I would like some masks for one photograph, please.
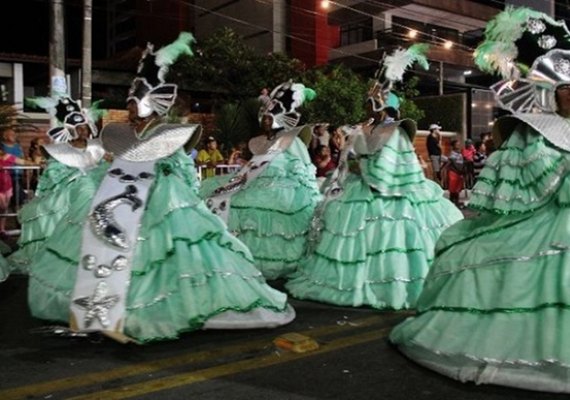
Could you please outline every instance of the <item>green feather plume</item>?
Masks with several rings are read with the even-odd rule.
[[[416,62],[425,69],[427,70],[429,67],[426,55],[429,49],[429,45],[421,43],[422,44],[415,44],[407,49],[397,49],[392,54],[385,57],[383,62],[384,74],[385,78],[394,82],[401,81],[406,70]]]
[[[305,88],[304,91],[304,96],[306,101],[310,101],[314,100],[317,96],[316,91],[310,88]]]
[[[527,24],[530,19],[540,19],[552,25],[560,25],[560,23],[540,12],[526,7],[521,7],[507,6],[505,10],[496,15],[493,19],[488,22],[485,31],[485,40],[477,48],[474,54],[474,60],[476,64],[482,71],[490,73],[499,73],[504,79],[516,79],[524,72],[521,69],[522,64],[517,64],[515,60],[519,57],[518,48],[516,42],[523,37],[524,32],[527,30]]]
[[[181,55],[194,56],[190,45],[195,42],[195,38],[191,33],[187,32],[181,32],[176,40],[170,44],[161,48],[155,53],[156,59],[156,65],[160,67],[169,66],[173,64]]]
[[[476,50],[474,56],[475,63],[482,71],[490,73],[500,73],[504,78],[509,79],[514,78],[517,73],[513,60],[515,60],[518,55],[518,50],[514,42],[501,42],[488,40],[482,43]]]
[[[96,122],[103,118],[108,112],[108,110],[99,108],[99,106],[103,101],[104,100],[99,100],[92,103],[91,107],[88,108],[84,110],[88,117],[92,122]]]
[[[524,7],[520,7],[516,8],[512,6],[507,6],[504,11],[498,14],[491,20],[488,23],[485,30],[485,34],[486,40],[509,42],[514,42],[521,38],[526,28],[526,24],[529,18],[544,18],[545,14],[532,9]]]

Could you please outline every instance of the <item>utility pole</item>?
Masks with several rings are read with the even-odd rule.
[[[82,71],[82,106],[86,108],[91,107],[92,95],[92,88],[91,84],[92,76],[92,0],[84,0],[83,37]]]
[[[51,96],[59,96],[67,94],[67,85],[65,73],[65,52],[64,29],[64,11],[63,0],[50,0],[50,43],[49,48],[50,70],[50,90]],[[53,117],[50,124],[54,126],[56,122]]]
[[[441,61],[439,61],[439,94],[440,96],[443,95],[444,91],[444,81],[443,62]]]

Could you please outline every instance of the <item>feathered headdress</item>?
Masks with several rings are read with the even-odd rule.
[[[479,45],[475,53],[475,62],[482,71],[499,74],[504,80],[492,86],[499,104],[503,108],[512,112],[556,112],[555,90],[559,85],[570,83],[570,32],[563,21],[556,21],[547,15],[529,8],[515,8],[511,6],[507,8],[488,23],[485,32],[485,41]]]
[[[143,53],[137,71],[137,76],[132,83],[127,100],[134,100],[137,104],[138,112],[138,116],[142,118],[149,117],[154,111],[159,115],[165,115],[174,103],[177,95],[177,85],[172,83],[166,83],[166,76],[170,66],[182,55],[192,56],[193,54],[190,45],[195,42],[193,35],[187,32],[181,32],[176,41],[154,52],[154,45],[148,42],[146,50]]]
[[[302,105],[305,101],[313,100],[316,96],[316,92],[312,89],[306,87],[302,84],[298,83],[294,83],[290,80],[274,88],[270,95],[270,100],[261,106],[258,117],[260,122],[264,115],[271,115],[273,119],[272,129],[286,128],[289,129],[295,127],[299,123],[301,115],[296,109]]]
[[[391,91],[394,83],[402,80],[405,72],[416,63],[426,70],[430,67],[426,55],[429,48],[428,44],[414,44],[407,49],[399,48],[389,55],[384,54],[383,58],[379,62],[380,67],[375,74],[375,80],[368,92],[368,100],[371,102],[373,111],[377,112],[390,109],[397,113],[399,108],[399,98]]]
[[[88,126],[91,138],[96,137],[98,133],[96,123],[107,111],[98,108],[101,101],[94,102],[89,109],[81,108],[78,102],[69,96],[56,96],[54,97],[39,97],[26,99],[26,102],[33,107],[42,108],[57,120],[58,126],[51,129],[47,132],[48,136],[56,143],[67,142],[78,137],[76,130],[77,126],[84,125]]]

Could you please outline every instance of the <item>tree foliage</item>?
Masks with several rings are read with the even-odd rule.
[[[335,125],[353,124],[362,121],[365,117],[365,110],[364,106],[367,92],[367,83],[358,75],[343,65],[331,66],[333,67],[316,68],[308,71],[303,78],[303,83],[316,91],[317,95],[315,100],[304,105],[303,110],[303,116],[306,121],[315,123],[322,122],[326,122]]]
[[[344,65],[330,65],[312,68],[307,70],[302,62],[279,53],[260,54],[253,48],[247,45],[243,38],[230,28],[223,28],[193,46],[195,56],[181,58],[170,70],[170,74],[175,74],[175,79],[185,90],[208,92],[213,98],[213,109],[216,116],[216,134],[220,142],[229,146],[242,140],[246,140],[258,131],[257,113],[259,106],[257,98],[262,88],[272,89],[283,82],[291,79],[315,90],[317,96],[315,100],[304,104],[300,110],[302,117],[301,123],[312,123],[325,122],[335,125],[355,124],[365,119],[365,103],[368,86],[367,79],[362,77]],[[417,120],[423,118],[423,113],[412,100],[417,94],[417,78],[413,78],[397,92],[402,99],[401,111],[403,116]]]
[[[217,31],[212,35],[194,46],[195,57],[184,57],[172,67],[171,73],[176,74],[176,80],[188,89],[212,92],[218,102],[235,101],[256,97],[263,87],[272,88],[288,78],[296,78],[304,71],[304,66],[299,60],[291,59],[284,55],[274,54],[260,55],[251,47],[246,44],[242,37],[230,28],[224,28]]]
[[[400,98],[401,101],[400,106],[400,114],[401,118],[408,118],[417,122],[425,117],[425,112],[417,106],[413,99],[417,97],[420,93],[417,87],[419,80],[418,76],[414,76],[406,81],[400,88],[395,88],[394,91]]]
[[[261,103],[255,98],[251,98],[240,101],[227,102],[220,107],[215,114],[216,128],[216,136],[224,149],[228,149],[232,146],[244,141],[246,142],[255,134],[259,131],[258,112]]]

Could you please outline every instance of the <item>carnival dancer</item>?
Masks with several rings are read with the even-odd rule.
[[[105,111],[98,109],[98,102],[88,109],[81,108],[77,101],[68,96],[60,96],[32,98],[28,100],[30,104],[45,109],[60,125],[47,131],[52,143],[42,146],[49,157],[46,168],[42,173],[33,199],[22,207],[17,215],[21,226],[21,232],[18,242],[18,249],[7,258],[13,268],[26,272],[32,257],[43,245],[46,239],[51,235],[58,223],[68,211],[70,200],[77,201],[86,201],[90,199],[87,191],[82,190],[86,180],[92,180],[96,188],[101,181],[109,164],[104,160],[105,152],[97,136],[98,130],[95,124]],[[78,195],[84,199],[79,200]]]
[[[276,327],[290,322],[296,314],[288,304],[286,295],[270,287],[253,264],[253,260],[246,246],[229,233],[222,220],[210,212],[197,194],[197,180],[192,159],[186,156],[183,147],[199,135],[200,125],[164,123],[165,117],[177,97],[177,85],[166,81],[167,68],[182,54],[191,55],[192,35],[184,31],[175,42],[156,51],[149,44],[140,62],[138,72],[129,92],[128,107],[131,124],[109,124],[102,130],[103,147],[114,154],[114,160],[93,198],[77,215],[83,216],[56,240],[51,240],[41,257],[36,255],[30,276],[29,303],[34,316],[45,319],[69,321],[72,330],[84,332],[97,331],[122,342],[133,341],[140,343],[176,338],[182,332],[200,329],[231,329]]]
[[[477,217],[463,221],[446,230],[437,245],[435,262],[426,280],[423,292],[418,302],[418,315],[396,326],[389,338],[407,356],[420,364],[457,380],[509,386],[533,390],[570,393],[570,335],[570,291],[567,278],[570,272],[570,179],[570,32],[563,23],[531,9],[509,7],[487,24],[485,41],[476,50],[476,62],[483,71],[500,72],[505,79],[492,86],[499,105],[512,114],[498,119],[493,128],[494,139],[502,144],[488,159],[473,190],[469,206],[481,211]]]
[[[399,99],[391,90],[394,83],[402,80],[404,72],[416,61],[427,69],[426,45],[415,45],[406,50],[398,49],[391,55],[384,57],[366,104],[371,119],[351,133],[350,141],[358,159],[358,171],[346,173],[346,160],[341,161],[341,169],[327,185],[325,199],[316,211],[310,238],[310,250],[295,275],[286,284],[286,288],[294,297],[345,306],[368,306],[379,309],[402,309],[414,307],[433,258],[433,247],[442,230],[462,218],[461,212],[443,197],[443,191],[437,184],[425,177],[412,144],[417,125],[411,120],[398,120]]]
[[[205,202],[212,210],[228,222],[229,229],[243,241],[251,251],[258,267],[266,278],[271,280],[284,277],[294,272],[305,250],[306,239],[314,209],[321,197],[316,178],[315,166],[311,162],[306,143],[310,138],[311,126],[296,127],[302,115],[295,109],[301,106],[304,101],[313,99],[316,93],[302,84],[288,81],[275,88],[270,95],[271,101],[260,109],[259,118],[263,134],[250,140],[249,147],[253,155],[252,159],[237,173],[232,176],[227,183],[213,190]]]

